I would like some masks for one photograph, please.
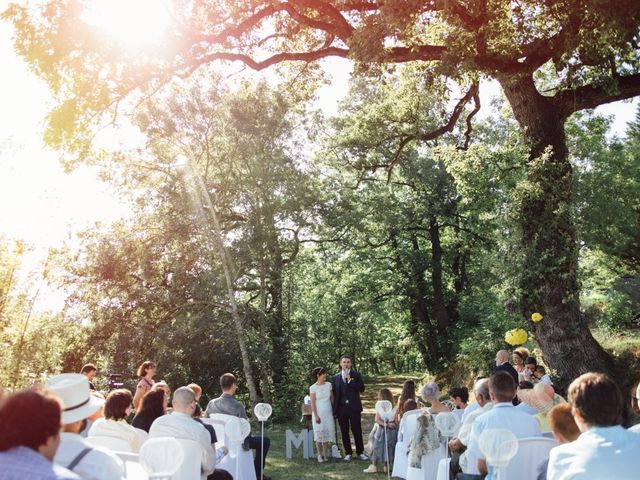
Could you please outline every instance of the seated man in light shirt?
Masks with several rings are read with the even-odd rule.
[[[592,480],[605,479],[628,480],[640,478],[640,435],[625,429],[620,425],[623,409],[623,397],[618,387],[612,379],[601,373],[586,373],[574,380],[569,387],[568,398],[574,419],[581,433],[577,440],[553,448],[550,453],[547,480]]]
[[[474,461],[471,469],[468,468],[468,455],[465,449],[468,445],[473,423],[480,415],[490,410],[493,405],[490,401],[490,396],[488,384],[488,379],[484,378],[477,381],[474,385],[473,392],[479,407],[468,415],[462,424],[458,436],[449,441],[449,447],[452,453],[452,458],[450,466],[453,477],[461,470],[465,473],[477,473],[477,468]]]
[[[60,438],[60,445],[54,459],[56,463],[72,471],[84,479],[93,480],[116,480],[123,479],[125,472],[123,463],[115,454],[103,448],[93,446],[79,433],[86,428],[87,419],[103,406],[104,401],[90,394],[89,380],[84,376],[76,373],[65,373],[53,377],[48,380],[47,387],[59,397],[63,406],[62,419],[63,426]]]
[[[200,445],[202,454],[202,472],[208,476],[208,480],[232,480],[231,474],[223,470],[215,469],[216,455],[211,444],[210,435],[203,425],[195,421],[192,417],[196,409],[196,397],[194,391],[187,387],[181,387],[175,390],[172,400],[173,413],[159,417],[153,422],[149,431],[149,437],[169,437],[194,441]]]
[[[500,428],[509,430],[518,438],[534,437],[541,436],[539,422],[532,416],[518,410],[513,406],[512,401],[516,393],[516,385],[511,375],[502,371],[493,374],[489,380],[489,392],[493,407],[490,411],[482,414],[473,422],[468,449],[468,456],[477,458],[477,468],[481,475],[487,475],[486,480],[494,480],[497,476],[496,470],[488,467],[484,456],[479,447],[479,437],[486,428]]]

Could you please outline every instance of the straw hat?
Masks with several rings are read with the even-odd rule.
[[[517,394],[519,399],[534,409],[539,413],[546,415],[555,405],[567,402],[561,395],[556,394],[552,386],[547,384],[537,383],[533,389],[519,389]]]
[[[60,399],[63,405],[62,420],[63,424],[70,424],[89,417],[104,405],[104,400],[91,395],[88,378],[83,375],[75,373],[65,373],[51,378],[47,383],[47,388],[54,392]]]

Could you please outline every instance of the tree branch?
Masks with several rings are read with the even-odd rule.
[[[631,74],[633,75],[621,76],[613,79],[613,84],[605,85],[587,85],[573,89],[564,90],[555,95],[555,99],[559,106],[560,110],[565,118],[575,112],[586,109],[594,108],[600,105],[616,101],[628,99],[640,95],[640,74]]]
[[[479,87],[477,83],[473,83],[469,90],[458,102],[454,108],[452,113],[447,123],[436,129],[426,133],[410,135],[402,139],[392,161],[387,168],[388,173],[387,182],[390,182],[392,171],[395,166],[398,162],[401,154],[407,144],[415,140],[419,140],[425,142],[436,138],[444,134],[453,130],[466,104],[473,98],[478,96]],[[479,97],[475,107],[479,108]]]
[[[251,68],[258,71],[269,67],[275,64],[286,61],[298,61],[311,62],[323,58],[331,56],[336,56],[344,58],[348,56],[349,50],[335,47],[330,47],[308,52],[287,52],[276,54],[261,61],[257,61],[247,55],[227,52],[220,52],[208,54],[193,60],[189,66],[184,72],[175,73],[180,76],[188,76],[200,66],[211,62],[217,60],[239,61]]]
[[[465,137],[465,142],[462,149],[467,150],[469,146],[471,138],[472,126],[471,120],[479,111],[481,107],[480,99],[479,95],[479,91],[477,91],[473,96],[474,103],[475,107],[469,114],[466,118],[466,122],[467,128],[464,135]]]

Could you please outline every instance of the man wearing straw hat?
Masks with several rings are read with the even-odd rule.
[[[56,463],[65,467],[79,475],[82,479],[103,480],[115,480],[124,478],[124,470],[123,465],[119,458],[105,449],[91,446],[79,433],[83,430],[86,423],[86,419],[103,406],[103,400],[90,394],[89,380],[84,375],[73,373],[65,373],[51,378],[47,383],[47,387],[59,397],[63,407],[62,418],[63,428],[60,445],[54,459]]]

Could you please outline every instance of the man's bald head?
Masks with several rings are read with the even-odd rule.
[[[172,403],[174,410],[191,415],[195,407],[195,393],[190,388],[186,387],[181,387],[176,389],[173,395]]]

